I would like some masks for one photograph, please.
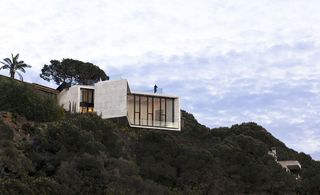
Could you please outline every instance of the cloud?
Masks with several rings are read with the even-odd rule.
[[[145,60],[150,56],[155,60],[152,64],[148,63],[138,68],[134,65],[118,69],[113,72],[122,72],[136,90],[145,90],[146,85],[151,89],[154,83],[163,88],[166,93],[179,94],[182,98],[182,107],[195,114],[199,121],[211,127],[226,126],[247,121],[254,121],[264,126],[289,146],[307,153],[315,153],[320,150],[320,142],[315,135],[320,135],[319,125],[317,121],[319,116],[320,100],[319,60],[317,56],[318,46],[311,41],[298,41],[293,44],[278,44],[259,51],[231,52],[225,54],[207,55],[196,54],[179,57],[175,56],[168,58],[149,54],[145,56]],[[312,129],[313,135],[305,133]]]
[[[3,29],[0,33],[0,57],[4,58],[12,53],[20,53],[21,59],[34,66],[25,76],[25,80],[49,85],[39,78],[41,67],[52,59],[72,58],[95,63],[111,75],[119,74],[128,79],[133,89],[140,90],[149,90],[156,82],[167,93],[181,95],[183,108],[195,114],[199,121],[211,127],[224,126],[245,121],[254,121],[260,123],[288,145],[306,153],[319,154],[319,143],[316,138],[320,133],[318,121],[320,106],[320,68],[319,64],[320,60],[320,25],[314,25],[320,22],[319,2],[315,0],[306,2],[298,0],[263,0],[259,1],[247,0],[243,1],[231,0],[222,1],[216,0],[192,0],[188,1],[176,0],[168,1],[152,0],[125,0],[109,1],[95,0],[65,1],[60,0],[36,1],[15,0],[11,2],[2,3],[0,9],[0,24]],[[2,69],[0,74],[7,74]]]

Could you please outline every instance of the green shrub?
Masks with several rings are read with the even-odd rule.
[[[15,144],[11,141],[3,140],[1,141],[0,142],[0,178],[20,178],[27,177],[29,173],[33,169],[31,160],[24,155],[21,151],[17,149]]]
[[[45,177],[39,177],[35,179],[31,182],[32,189],[35,194],[36,195],[57,195],[61,194],[61,190],[59,185],[54,179]]]
[[[63,117],[63,109],[53,100],[48,99],[40,96],[36,94],[32,88],[26,84],[8,80],[0,79],[0,111],[7,111],[25,116],[27,119],[32,120],[39,122],[55,121]]]
[[[12,140],[13,138],[13,132],[8,126],[3,123],[1,119],[0,120],[0,140]]]
[[[29,185],[23,183],[19,180],[15,179],[1,179],[0,177],[0,194],[3,195],[19,194],[30,195],[34,195],[33,191],[31,190]]]

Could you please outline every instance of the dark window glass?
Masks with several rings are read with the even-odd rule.
[[[87,89],[81,88],[80,91],[80,111],[81,113],[92,112],[94,111],[94,90],[92,89]]]
[[[92,103],[93,103],[93,94],[94,90],[90,89],[81,89],[81,102]]]

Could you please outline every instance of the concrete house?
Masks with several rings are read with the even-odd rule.
[[[296,160],[285,160],[279,161],[277,155],[276,148],[272,146],[271,151],[268,151],[268,155],[272,156],[277,163],[287,172],[290,172],[296,175],[296,179],[300,179],[300,175],[299,174],[302,168],[301,164]]]
[[[180,102],[178,96],[165,95],[157,93],[133,92],[130,89],[127,80],[123,79],[113,80],[101,81],[91,86],[87,85],[76,85],[62,89],[57,98],[59,104],[66,110],[72,112],[86,113],[87,112],[95,112],[104,119],[126,117],[131,127],[170,130],[180,131],[181,127],[180,126]]]

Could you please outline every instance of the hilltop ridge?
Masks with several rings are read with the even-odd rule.
[[[182,110],[183,125],[181,132],[152,130],[135,128],[131,128],[121,120],[105,120],[94,114],[78,114],[62,113],[54,103],[37,98],[36,95],[24,102],[18,101],[22,98],[11,94],[30,94],[28,87],[20,89],[10,88],[5,95],[0,95],[0,162],[0,194],[132,194],[318,194],[320,190],[320,163],[303,153],[299,153],[287,147],[261,126],[253,122],[234,125],[230,127],[212,128],[199,124],[192,114]],[[297,160],[302,164],[301,179],[297,180],[295,175],[284,170],[268,153],[271,147],[277,147],[278,160]],[[42,109],[33,111],[33,104]],[[8,96],[14,98],[7,103]],[[54,116],[49,114],[54,110]]]
[[[77,114],[67,115],[63,120],[49,123],[37,123],[28,121],[17,115],[2,112],[0,119],[1,149],[0,179],[1,193],[5,194],[9,192],[28,194],[59,194],[63,192],[69,194],[168,194],[243,194],[254,193],[263,194],[286,193],[316,193],[319,185],[319,163],[312,160],[310,156],[291,150],[260,126],[254,123],[245,123],[228,127],[210,129],[198,123],[192,115],[182,110],[185,125],[181,132],[159,131],[150,131],[142,129],[134,129],[110,120],[103,120],[93,114]],[[284,171],[267,153],[269,148],[276,146],[282,159],[298,159],[302,165],[301,180],[296,180],[292,174]],[[16,138],[18,134],[20,139]]]

